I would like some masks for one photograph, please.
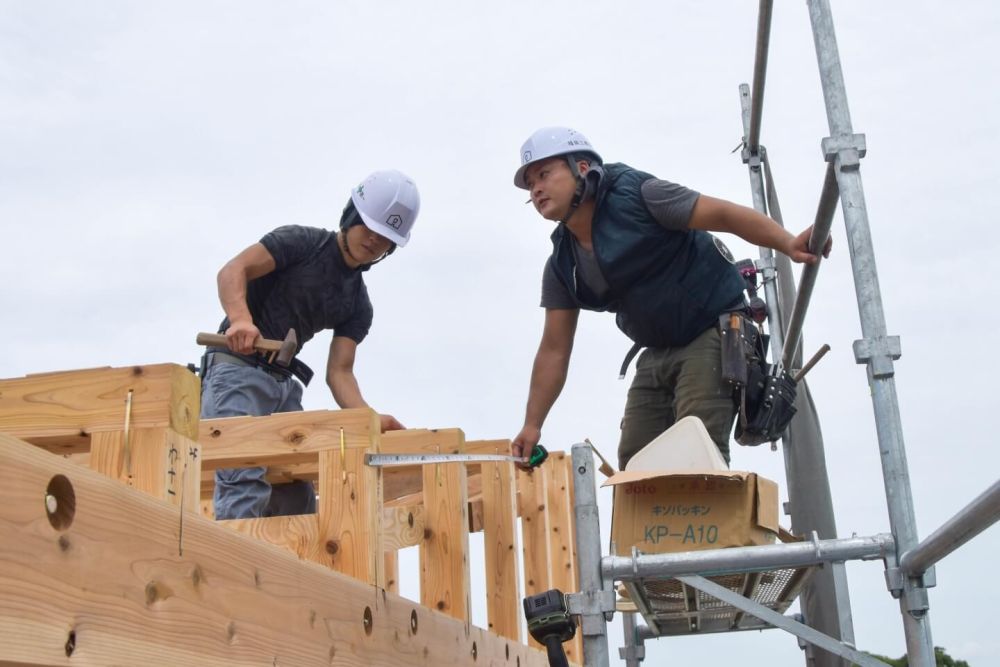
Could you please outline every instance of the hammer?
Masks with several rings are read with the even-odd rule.
[[[254,343],[254,349],[267,356],[267,361],[283,367],[288,367],[297,349],[297,335],[292,327],[283,341],[272,340],[259,337]],[[226,347],[228,342],[223,334],[198,333],[196,339],[198,345]]]

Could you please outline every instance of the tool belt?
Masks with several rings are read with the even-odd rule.
[[[738,409],[738,416],[734,436],[740,445],[753,446],[780,439],[796,412],[794,405],[797,389],[797,382],[779,365],[766,363],[767,337],[741,310],[720,315],[719,325],[722,342],[721,362],[722,380],[732,386]]]
[[[307,387],[314,374],[311,368],[297,358],[293,358],[287,368],[270,363],[261,355],[245,355],[237,354],[227,350],[223,351],[216,348],[209,348],[203,356],[201,377],[205,378],[205,372],[214,365],[224,363],[259,368],[279,381],[284,381],[292,377],[296,378]]]

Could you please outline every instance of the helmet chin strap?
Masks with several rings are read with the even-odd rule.
[[[347,239],[349,229],[357,224],[363,224],[362,222],[358,222],[341,229],[341,233],[337,235],[342,239],[341,242],[344,250],[349,257],[358,263],[361,271],[367,271],[374,265],[384,260],[395,251],[397,244],[392,242],[387,251],[382,255],[371,262],[367,263],[363,263],[354,256],[350,249]]]
[[[570,209],[568,215],[559,222],[566,224],[577,210],[579,206],[583,201],[588,193],[587,181],[585,177],[579,170],[575,154],[568,154],[566,158],[569,168],[576,181],[576,186],[573,197],[570,204]]]

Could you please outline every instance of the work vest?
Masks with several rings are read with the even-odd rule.
[[[550,261],[558,277],[582,309],[616,312],[616,322],[621,331],[640,346],[673,347],[685,345],[716,323],[720,314],[742,303],[743,282],[731,261],[722,252],[711,235],[701,230],[671,231],[659,224],[647,210],[641,192],[641,183],[655,177],[622,164],[609,164],[602,167],[603,174],[597,189],[592,230],[592,244],[598,265],[610,288],[603,299],[597,299],[576,277],[576,258],[573,249],[574,239],[564,224],[559,224],[552,235],[553,249]]]

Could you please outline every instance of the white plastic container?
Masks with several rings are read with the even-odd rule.
[[[671,427],[658,436],[631,458],[625,467],[625,471],[690,470],[712,470],[727,471],[728,466],[699,418],[694,416],[687,416],[678,421]]]

